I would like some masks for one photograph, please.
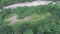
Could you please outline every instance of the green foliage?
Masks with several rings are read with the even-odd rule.
[[[7,25],[3,26],[0,26],[0,33],[3,34],[13,34],[14,33],[10,26],[5,26]]]
[[[27,29],[24,33],[23,31],[23,34],[33,34],[33,31],[31,29]]]
[[[47,5],[40,6],[32,7],[21,7],[14,9],[1,9],[0,12],[0,34],[60,34],[60,5],[59,7],[56,3],[56,5],[49,4]],[[5,23],[8,23],[3,20],[7,20],[5,19],[9,18],[10,14],[11,15],[14,14],[18,15],[17,19],[18,17],[18,19],[22,19],[27,16],[31,16],[32,19],[27,21],[17,22],[13,24],[10,25]],[[10,23],[12,22],[7,22]]]

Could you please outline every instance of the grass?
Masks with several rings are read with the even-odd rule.
[[[10,26],[10,28],[13,28],[11,30],[13,30],[14,34],[20,34],[20,33],[22,34],[21,32],[23,32],[24,34],[28,34],[29,33],[29,34],[40,34],[41,33],[41,34],[47,34],[48,33],[48,34],[55,34],[56,33],[56,34],[60,34],[59,32],[60,32],[60,24],[59,24],[60,23],[60,6],[59,6],[56,4],[56,5],[48,4],[48,5],[44,5],[44,6],[36,6],[36,7],[19,7],[19,8],[15,8],[15,9],[2,9],[3,12],[2,13],[1,15],[2,15],[2,18],[4,16],[4,18],[3,19],[5,19],[6,18],[6,16],[8,17],[11,16],[11,13],[13,15],[15,14],[15,15],[18,15],[18,17],[17,17],[18,19],[22,19],[27,16],[30,15],[32,19],[27,21],[20,21],[20,22],[16,22],[17,23],[11,24],[12,25],[4,24],[4,25],[7,25]],[[7,13],[9,13],[8,16]],[[8,23],[11,23],[11,22],[8,22]],[[3,24],[0,25],[3,26]],[[5,30],[5,33],[7,30]],[[0,17],[1,20],[1,17]],[[4,21],[2,20],[2,21]],[[2,22],[0,21],[2,23]],[[3,30],[1,29],[1,30]],[[27,32],[27,31],[29,31]],[[4,11],[3,10],[4,10]],[[5,15],[6,15],[6,16]],[[4,23],[4,22],[3,22]],[[7,26],[6,26],[7,27]],[[0,27],[1,28],[1,27]],[[1,32],[2,33],[2,32]],[[4,32],[3,32],[4,33]],[[9,33],[9,32],[8,32]],[[11,32],[10,32],[11,33]],[[6,34],[6,33],[5,34]]]
[[[52,15],[50,14],[52,13],[46,12],[48,13],[40,15],[34,14],[32,16],[32,20],[30,20],[35,22],[36,21],[42,20]]]

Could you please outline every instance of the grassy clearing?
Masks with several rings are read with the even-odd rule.
[[[24,34],[28,34],[29,33],[29,34],[60,34],[60,24],[58,24],[60,22],[60,6],[57,5],[57,4],[56,5],[49,4],[49,5],[44,5],[44,6],[36,6],[36,7],[20,7],[15,9],[2,9],[2,11],[0,13],[1,16],[0,16],[0,25],[1,27],[0,27],[0,32],[2,34],[4,33],[4,34],[22,34],[23,32]],[[12,22],[5,22],[8,23],[8,24],[5,24],[4,19],[10,16],[11,14],[17,14],[18,16],[17,19],[23,19],[25,17],[30,15],[32,18],[31,20],[28,20],[28,21],[20,21],[20,22],[16,22],[17,23],[11,24],[11,25],[7,25]],[[4,17],[2,18],[2,17]],[[29,31],[27,32],[27,31]],[[8,27],[7,26],[8,26]],[[4,29],[4,30],[3,29]],[[2,31],[3,30],[3,31]],[[9,32],[10,31],[10,32]]]
[[[32,19],[30,20],[35,22],[36,21],[42,20],[52,15],[50,14],[52,13],[47,12],[47,13],[39,15],[37,14],[32,14]]]

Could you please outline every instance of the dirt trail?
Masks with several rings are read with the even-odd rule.
[[[49,3],[53,1],[41,1],[37,0],[39,1],[27,2],[23,3],[19,3],[7,6],[3,7],[5,9],[11,8],[11,9],[19,7],[24,7],[25,6],[29,7],[33,6],[44,5]]]
[[[27,16],[22,19],[17,19],[17,15],[15,15],[11,17],[6,20],[7,21],[12,22],[8,24],[12,24],[20,21],[27,21],[31,19],[31,16]]]
[[[20,3],[7,6],[3,7],[5,9],[9,9],[9,8],[13,9],[18,7],[22,7],[26,6],[29,7],[33,6],[44,5],[50,3],[52,1],[34,1],[32,2]],[[11,23],[9,24],[15,23],[19,21],[27,21],[31,19],[31,16],[26,16],[25,18],[21,19],[17,19],[17,15],[12,16],[11,18],[7,19],[7,21],[11,21]]]

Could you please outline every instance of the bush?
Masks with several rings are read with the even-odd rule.
[[[34,19],[28,20],[29,21],[17,22],[17,23],[12,24],[8,26],[11,26],[11,27],[9,27],[7,26],[5,27],[5,26],[3,26],[3,24],[0,25],[0,26],[3,26],[2,28],[0,28],[1,30],[0,30],[0,33],[4,34],[5,33],[5,34],[12,34],[11,32],[12,32],[12,29],[14,33],[13,34],[28,34],[29,33],[29,34],[60,34],[60,7],[57,4],[56,5],[48,4],[48,5],[43,5],[43,6],[36,6],[36,7],[20,7],[20,8],[16,8],[16,9],[3,9],[2,12],[0,13],[1,17],[0,17],[0,20],[1,20],[0,22],[5,24],[5,22],[1,22],[1,21],[4,21],[4,20],[6,17],[9,17],[11,14],[17,14],[19,16],[17,17],[18,19],[22,19],[27,16],[26,16],[31,15]],[[3,33],[3,29],[4,29],[4,33]],[[2,20],[2,19],[4,19]],[[35,19],[35,21],[34,20]],[[43,19],[41,20],[41,19]],[[2,18],[3,17],[3,18]],[[2,18],[2,19],[1,18]],[[7,24],[8,25],[8,24]],[[6,32],[5,31],[6,31]],[[10,31],[10,32],[9,31]],[[9,33],[8,33],[9,32]]]

